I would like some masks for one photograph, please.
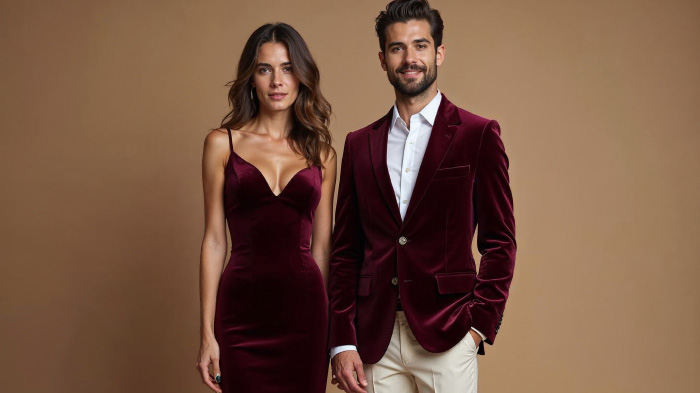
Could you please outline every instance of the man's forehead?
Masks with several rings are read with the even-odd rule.
[[[429,39],[432,43],[431,31],[429,22],[424,20],[410,20],[406,22],[397,22],[392,24],[387,27],[386,34],[387,42],[398,41],[411,41],[422,38]]]

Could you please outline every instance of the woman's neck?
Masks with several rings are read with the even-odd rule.
[[[265,134],[272,138],[277,140],[287,138],[293,126],[292,108],[282,111],[267,111],[261,108],[261,110],[251,125],[258,133]]]

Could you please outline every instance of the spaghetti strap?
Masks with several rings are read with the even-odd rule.
[[[231,131],[230,128],[227,128],[228,136],[229,140],[229,144],[231,152],[233,152],[232,141]]]

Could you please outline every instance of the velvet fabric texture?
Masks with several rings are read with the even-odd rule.
[[[274,194],[257,168],[236,154],[231,143],[229,129],[230,156],[225,168],[224,199],[225,211],[232,242],[231,255],[222,275],[218,289],[215,319],[215,333],[220,349],[221,385],[223,392],[250,393],[270,392],[283,393],[325,393],[329,358],[326,348],[328,331],[328,301],[322,275],[310,252],[310,241],[315,210],[320,200],[322,175],[321,168],[315,165],[297,172],[278,196]]]
[[[408,324],[421,346],[431,352],[445,352],[461,340],[472,326],[486,335],[486,343],[493,344],[502,318],[514,269],[516,247],[512,197],[509,185],[508,162],[497,121],[482,118],[455,106],[443,95],[405,217],[402,222],[386,164],[387,138],[393,110],[373,124],[349,134],[346,139],[341,167],[330,272],[330,331],[329,346],[356,345],[363,362],[371,364],[379,361],[387,349],[392,333],[399,295]],[[472,240],[478,224],[477,246],[482,255],[478,276],[471,248]],[[483,342],[478,353],[484,354]]]

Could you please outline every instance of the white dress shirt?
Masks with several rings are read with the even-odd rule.
[[[442,93],[438,90],[437,95],[419,112],[411,116],[408,127],[400,116],[396,105],[394,105],[392,118],[388,135],[387,146],[387,166],[393,190],[402,220],[404,219],[409,204],[416,180],[428,143],[442,97]],[[338,353],[349,350],[356,350],[355,345],[342,345],[331,349],[331,359]],[[476,329],[472,328],[474,330],[485,340],[485,336]]]
[[[417,177],[442,97],[442,94],[438,91],[437,95],[419,112],[410,117],[409,128],[399,114],[396,104],[394,105],[391,126],[388,133],[387,150],[387,166],[395,197],[400,210],[401,218],[404,219],[407,208],[410,201]]]

